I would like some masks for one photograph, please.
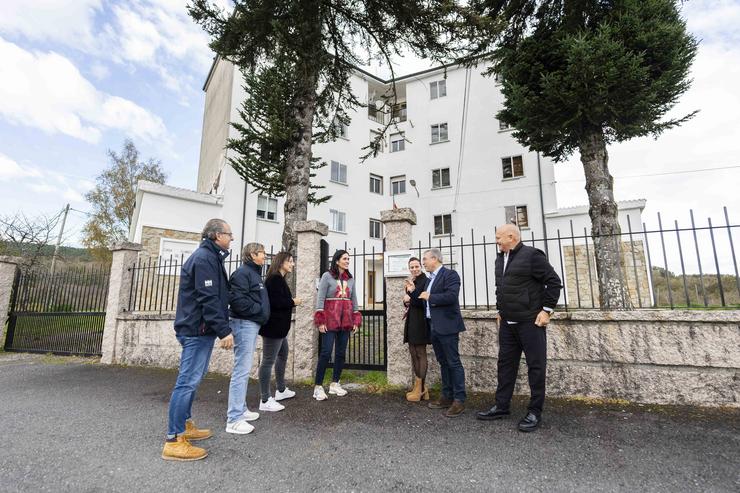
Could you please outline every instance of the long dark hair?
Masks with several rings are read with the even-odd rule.
[[[267,278],[273,275],[282,275],[280,269],[285,262],[289,260],[292,256],[289,252],[281,251],[274,256],[271,260],[270,266],[266,274],[266,278]]]
[[[339,270],[337,266],[338,262],[344,254],[350,255],[346,250],[337,250],[334,254],[330,265],[329,272],[335,279],[339,279]],[[345,270],[349,278],[353,278],[349,270]]]

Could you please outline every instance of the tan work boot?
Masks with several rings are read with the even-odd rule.
[[[419,377],[415,377],[414,386],[410,392],[406,393],[406,397],[407,401],[412,402],[418,402],[421,400],[422,392],[422,381]]]
[[[198,429],[193,421],[191,419],[186,421],[186,427],[185,432],[180,436],[182,436],[189,441],[194,441],[203,440],[211,437],[212,433],[210,429]]]
[[[162,453],[162,459],[176,461],[193,461],[205,458],[208,454],[206,450],[192,445],[184,436],[179,435],[174,442],[166,441]]]

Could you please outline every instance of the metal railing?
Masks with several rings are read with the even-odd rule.
[[[635,229],[627,216],[627,230],[620,234],[623,274],[626,279],[630,300],[634,308],[740,308],[740,286],[735,239],[739,225],[731,223],[724,207],[724,225],[715,225],[709,217],[706,226],[698,226],[690,210],[690,225],[681,227],[676,219],[671,227],[664,226],[661,214],[657,215],[658,228],[648,228],[644,222]],[[412,250],[420,259],[425,250],[433,247],[441,250],[446,266],[456,270],[461,278],[460,304],[466,309],[495,309],[495,261],[498,250],[495,241],[495,229],[491,235],[481,235],[472,230],[467,237],[433,237],[430,233],[426,242],[420,241]],[[556,230],[554,237],[537,238],[523,234],[522,242],[543,250],[563,282],[564,287],[559,304],[566,309],[589,309],[600,308],[598,281],[594,253],[594,240],[585,227],[582,233],[574,231],[572,221],[567,232]]]
[[[132,312],[172,312],[176,310],[181,270],[183,264],[187,259],[182,256],[178,257],[150,257],[140,256],[136,262],[127,269],[131,279],[128,304],[126,310]],[[225,260],[224,265],[227,275],[230,276],[242,263],[239,253],[233,253]],[[272,260],[276,254],[275,249],[271,246],[261,273],[264,278]]]

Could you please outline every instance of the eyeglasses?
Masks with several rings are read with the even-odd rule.
[[[229,236],[233,241],[233,233],[229,232],[219,232],[216,234],[222,234],[229,235]]]

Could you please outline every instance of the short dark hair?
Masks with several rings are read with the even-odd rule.
[[[420,258],[414,257],[413,256],[409,258],[408,263],[409,264],[413,261],[419,262],[421,264]]]
[[[218,233],[223,233],[224,227],[228,224],[222,219],[214,218],[209,220],[208,220],[202,231],[201,238],[206,239],[215,240]]]

